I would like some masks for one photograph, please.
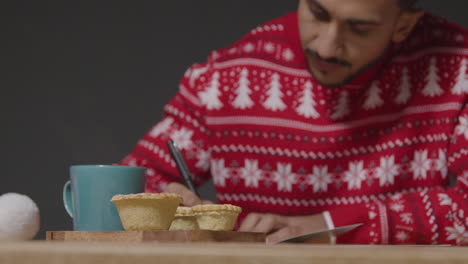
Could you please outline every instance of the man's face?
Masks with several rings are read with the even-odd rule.
[[[299,20],[299,27],[302,46],[306,54],[309,68],[311,73],[318,82],[327,86],[337,86],[349,82],[354,77],[371,66],[383,55],[393,39],[401,11],[396,0],[391,1],[387,0],[300,0],[298,12]]]

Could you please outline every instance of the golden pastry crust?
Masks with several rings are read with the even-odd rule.
[[[191,207],[189,207],[179,206],[176,211],[176,216],[193,216],[194,214],[194,213]]]
[[[125,200],[146,199],[179,199],[180,204],[183,200],[181,196],[177,194],[171,193],[138,193],[136,194],[130,194],[124,195],[120,194],[116,195],[113,196],[111,201]]]
[[[182,197],[176,194],[166,193],[141,193],[139,194],[117,195],[112,198],[112,201],[115,205],[117,209],[123,226],[125,230],[130,231],[155,230],[168,230],[175,215],[176,210],[178,206],[182,201]]]
[[[197,223],[200,229],[204,230],[225,231],[232,231],[235,225],[238,216],[241,211],[241,207],[236,206],[228,204],[212,204],[208,205],[198,205],[191,208],[193,212],[196,217]]]
[[[196,217],[193,212],[191,207],[189,207],[179,206],[176,211],[175,216],[175,217],[172,222],[170,227],[169,230],[197,230],[199,229]]]
[[[204,205],[197,205],[192,207],[192,211],[196,214],[200,213],[213,212],[226,212],[239,213],[242,211],[241,207],[229,204],[208,204]]]

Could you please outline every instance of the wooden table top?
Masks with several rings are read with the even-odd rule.
[[[140,243],[94,242],[90,243],[74,242],[28,241],[30,242],[6,242],[0,243],[0,263],[46,263],[50,264],[61,263],[73,264],[78,263],[98,263],[103,264],[110,263],[114,264],[127,263],[135,264],[156,263],[188,263],[192,264],[225,263],[233,264],[260,263],[270,264],[279,263],[327,263],[341,264],[348,263],[375,263],[379,264],[396,263],[400,264],[437,263],[468,263],[468,248],[441,246],[332,246],[322,245],[288,244],[269,246],[258,243],[254,244],[194,243],[164,243],[160,242]]]

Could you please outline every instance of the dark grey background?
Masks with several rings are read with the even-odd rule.
[[[26,1],[14,0],[0,8],[2,33],[0,45],[1,88],[0,103],[0,146],[1,174],[0,193],[15,192],[26,194],[36,201],[41,211],[42,228],[37,238],[43,238],[45,230],[63,230],[72,228],[71,220],[65,212],[62,203],[62,185],[68,178],[68,166],[75,164],[107,164],[119,161],[131,150],[136,142],[162,115],[162,107],[176,92],[181,75],[194,62],[204,61],[208,53],[214,49],[224,47],[241,37],[256,25],[296,9],[297,1],[238,0],[234,1],[205,0],[193,1]],[[465,1],[457,0],[422,0],[426,8],[464,26],[468,26]],[[202,192],[205,197],[213,197],[212,188],[209,184]]]

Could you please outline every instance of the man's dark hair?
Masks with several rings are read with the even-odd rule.
[[[404,10],[415,10],[416,8],[416,3],[419,1],[417,0],[399,0],[399,4],[401,9]]]

